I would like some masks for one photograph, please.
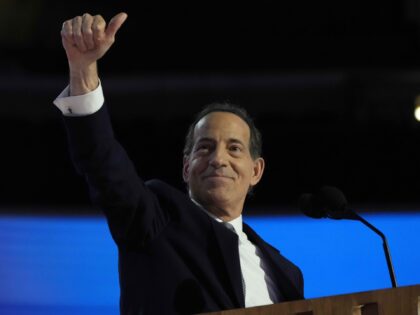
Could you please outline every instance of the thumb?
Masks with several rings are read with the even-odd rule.
[[[111,19],[105,32],[107,37],[110,36],[110,37],[114,37],[117,32],[122,25],[124,23],[128,16],[126,13],[122,12],[116,15]]]

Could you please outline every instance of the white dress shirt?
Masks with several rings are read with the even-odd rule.
[[[69,85],[64,89],[53,102],[60,110],[64,115],[69,116],[84,116],[92,114],[99,110],[102,106],[104,102],[104,98],[101,84],[100,83],[96,89],[88,93],[83,95],[73,96],[69,96]]]
[[[196,204],[211,217],[222,224],[227,228],[235,232],[238,236],[240,264],[241,268],[245,301],[245,307],[265,305],[276,303],[278,300],[279,293],[272,276],[269,268],[260,250],[254,244],[249,241],[247,236],[243,231],[242,215],[228,222],[225,222],[211,213],[209,212],[194,200],[192,201]]]
[[[229,222],[224,222],[219,218],[210,213],[193,200],[203,210],[210,216],[227,227],[235,232],[238,236],[240,262],[245,300],[245,306],[248,307],[271,304],[278,302],[279,293],[269,269],[260,250],[253,244],[248,239],[242,228],[242,215]],[[99,110],[102,106],[104,102],[104,98],[101,83],[95,90],[83,95],[73,96],[69,96],[69,87],[65,88],[53,102],[61,111],[65,116],[84,116],[92,114]]]

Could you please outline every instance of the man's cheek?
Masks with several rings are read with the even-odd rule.
[[[195,174],[199,174],[203,172],[206,168],[206,164],[199,160],[194,160],[191,166],[191,171]]]

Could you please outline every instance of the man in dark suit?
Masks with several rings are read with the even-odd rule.
[[[92,201],[105,212],[112,235],[119,249],[120,297],[121,314],[187,314],[262,305],[303,298],[303,278],[300,270],[254,232],[249,226],[242,222],[242,211],[247,194],[261,179],[264,169],[264,161],[261,156],[261,137],[253,122],[242,108],[227,104],[215,104],[204,109],[191,126],[186,139],[184,154],[183,177],[188,186],[188,195],[158,180],[144,182],[138,176],[134,166],[114,136],[104,99],[97,71],[97,62],[113,44],[116,33],[128,16],[124,13],[119,13],[107,25],[102,17],[85,14],[64,22],[61,34],[70,69],[70,84],[54,102],[63,113],[72,157],[76,168],[85,178],[89,186]]]

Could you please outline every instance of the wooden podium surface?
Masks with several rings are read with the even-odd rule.
[[[415,285],[396,288],[370,291],[357,293],[333,296],[275,304],[272,305],[208,313],[205,315],[291,315],[420,315],[420,285]]]

